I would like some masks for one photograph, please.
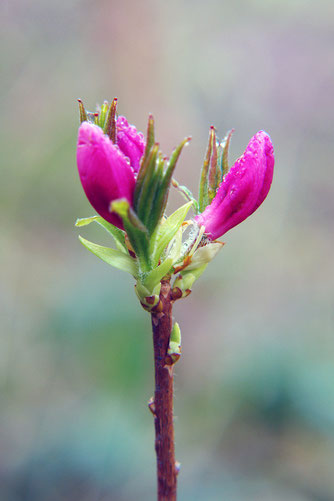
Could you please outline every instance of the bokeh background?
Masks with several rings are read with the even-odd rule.
[[[126,501],[155,499],[155,465],[152,418],[145,405],[153,390],[152,352],[149,317],[136,302],[131,278],[99,261],[78,243],[75,219],[93,214],[80,186],[74,161],[78,121],[77,98],[81,96],[89,110],[104,99],[119,98],[119,111],[144,132],[149,111],[155,115],[160,146],[167,154],[184,136],[192,134],[192,143],[183,153],[175,177],[196,192],[210,125],[214,124],[221,136],[234,126],[230,160],[239,157],[253,133],[262,128],[271,133],[277,158],[274,182],[268,199],[251,218],[224,236],[225,247],[187,300],[175,304],[175,315],[183,330],[183,357],[176,369],[176,457],[182,464],[179,485],[179,501],[329,501],[334,499],[334,399],[333,230],[334,2],[322,0],[205,0],[104,0],[1,0],[1,217],[0,460],[0,500],[7,501]],[[107,243],[102,229],[82,228],[81,234],[96,242]],[[170,210],[182,202],[177,193],[171,194]]]

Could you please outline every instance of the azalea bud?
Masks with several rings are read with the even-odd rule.
[[[273,147],[269,135],[263,131],[259,131],[250,141],[244,153],[235,163],[223,179],[217,190],[216,194],[210,205],[207,206],[205,210],[194,218],[198,225],[205,227],[205,233],[213,240],[218,238],[252,214],[261,204],[268,194],[271,184],[273,175],[274,159]]]
[[[110,213],[110,205],[113,200],[122,198],[127,200],[132,206],[135,183],[135,174],[127,159],[118,146],[113,143],[100,127],[89,122],[83,122],[79,129],[77,152],[77,163],[81,182],[84,190],[89,201],[96,211],[106,220],[123,230],[123,224],[121,218],[114,213]]]

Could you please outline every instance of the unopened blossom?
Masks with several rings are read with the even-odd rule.
[[[199,226],[205,226],[205,233],[213,240],[217,239],[229,230],[243,221],[255,211],[259,207],[266,197],[268,193],[272,182],[274,162],[274,154],[272,142],[268,134],[263,131],[259,131],[250,141],[244,153],[235,163],[224,177],[217,190],[215,197],[202,213],[196,216],[195,219]]]
[[[135,127],[129,125],[125,117],[117,117],[117,139],[115,145],[98,125],[86,121],[82,123],[79,129],[77,149],[77,164],[81,182],[87,198],[96,211],[107,221],[122,229],[123,225],[122,220],[115,214],[110,211],[111,202],[124,197],[132,206],[136,175],[139,169],[141,157],[145,147],[145,142],[142,134],[137,132]]]
[[[123,116],[119,116],[116,123],[117,131],[117,144],[124,155],[128,157],[130,161],[131,166],[134,170],[136,174],[139,170],[141,157],[143,156],[145,148],[145,140],[143,134],[137,131],[135,127],[131,125],[129,125],[127,119]]]

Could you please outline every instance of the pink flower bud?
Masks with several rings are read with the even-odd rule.
[[[235,163],[223,179],[217,190],[216,194],[210,205],[209,204],[203,212],[194,218],[199,225],[205,227],[205,233],[213,240],[217,239],[229,230],[240,223],[253,213],[261,204],[267,196],[272,182],[274,162],[274,152],[270,137],[263,131],[259,131],[250,141],[244,153]]]
[[[125,117],[119,116],[117,120],[117,143],[122,152],[129,158],[132,167],[136,174],[139,170],[141,157],[143,156],[145,148],[145,141],[144,137],[142,133],[138,133],[135,127],[129,124]]]
[[[121,198],[126,198],[132,206],[135,183],[135,173],[123,149],[114,144],[99,126],[93,124],[86,121],[81,124],[79,129],[77,151],[77,164],[81,182],[86,195],[89,201],[96,211],[106,220],[123,230],[123,225],[121,219],[115,214],[110,212],[110,205],[112,201]]]

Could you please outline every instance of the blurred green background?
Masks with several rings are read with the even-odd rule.
[[[0,468],[0,501],[126,501],[155,499],[155,465],[152,418],[145,405],[153,390],[152,352],[149,316],[139,307],[130,277],[102,263],[79,244],[74,219],[94,214],[84,195],[76,172],[75,150],[78,121],[77,98],[81,96],[89,110],[104,99],[119,98],[119,111],[144,132],[149,111],[155,115],[160,146],[166,153],[188,134],[194,138],[179,162],[176,178],[196,191],[210,125],[214,123],[221,137],[229,128],[235,127],[230,160],[240,156],[253,133],[262,128],[271,134],[277,155],[275,177],[268,200],[251,218],[224,236],[225,247],[186,300],[175,304],[175,315],[183,331],[183,356],[176,368],[176,457],[182,464],[179,485],[179,501],[329,501],[334,499],[334,402],[333,227],[334,3],[330,1],[287,0],[179,1],[2,0],[0,5],[1,31],[1,215]],[[80,232],[93,241],[106,243],[104,232],[88,227]],[[171,194],[170,210],[183,202],[177,193]]]

